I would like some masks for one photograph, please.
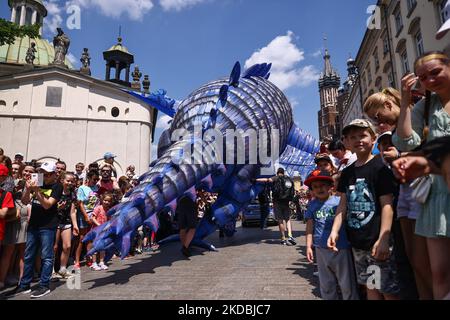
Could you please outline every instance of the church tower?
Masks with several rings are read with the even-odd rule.
[[[340,132],[339,127],[337,124],[337,118],[338,114],[337,109],[337,103],[338,91],[340,84],[340,78],[337,72],[332,67],[329,54],[328,49],[325,49],[324,62],[324,70],[319,79],[320,107],[320,111],[318,112],[319,132],[320,140],[340,138]]]
[[[119,36],[118,43],[103,53],[104,60],[106,61],[106,73],[105,80],[113,82],[120,84],[124,86],[131,87],[130,78],[130,68],[134,61],[134,55],[130,53],[126,47],[122,43],[122,37]],[[111,69],[115,69],[115,74],[113,78],[111,78]],[[124,77],[121,78],[121,70],[125,70]]]

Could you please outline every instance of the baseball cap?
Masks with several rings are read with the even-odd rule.
[[[328,182],[332,184],[334,183],[334,181],[329,172],[327,171],[314,170],[314,171],[310,173],[310,174],[304,183],[306,186],[310,187],[312,182],[319,181],[323,181]]]
[[[342,133],[344,136],[348,134],[349,130],[352,128],[366,128],[370,130],[373,134],[374,135],[376,135],[376,131],[372,124],[367,120],[365,119],[356,119],[352,121],[349,124],[343,128]]]
[[[319,161],[324,160],[328,161],[328,162],[332,163],[332,161],[328,154],[324,153],[320,153],[316,155],[314,161],[317,164]]]
[[[45,162],[38,168],[41,170],[43,170],[50,173],[51,172],[55,172],[56,168],[56,166],[55,162]]]
[[[450,29],[450,0],[448,0],[444,8],[444,15],[445,21],[441,27],[436,34],[436,39],[439,40],[445,36],[446,34]]]
[[[279,173],[283,174],[285,173],[285,172],[284,168],[280,167],[279,169],[278,167],[277,174],[281,174]]]
[[[377,143],[380,143],[381,139],[387,137],[387,136],[392,137],[392,133],[391,131],[387,131],[385,132],[380,135],[379,136],[377,139]]]
[[[15,156],[15,158],[18,157],[24,158],[24,155],[21,153],[16,153]]]
[[[116,158],[115,157],[117,156],[115,155],[114,154],[110,152],[106,152],[104,155],[104,159]]]
[[[8,176],[9,172],[9,170],[5,165],[1,164],[0,165],[0,176]]]

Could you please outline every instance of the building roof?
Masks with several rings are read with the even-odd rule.
[[[122,43],[122,38],[120,37],[118,38],[118,42],[117,44],[112,46],[111,48],[104,52],[115,51],[120,51],[130,55],[132,55],[128,50]]]
[[[36,47],[37,52],[35,54],[36,58],[34,61],[34,65],[39,66],[46,66],[52,63],[54,59],[54,47],[45,39],[32,39],[27,36],[21,38],[16,38],[15,42],[10,45],[6,44],[0,47],[0,62],[6,63],[21,64],[26,64],[25,60],[27,51],[31,46],[32,42],[36,43]],[[70,69],[74,68],[72,64],[68,60],[66,56],[65,63]]]

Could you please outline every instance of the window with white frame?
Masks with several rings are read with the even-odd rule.
[[[415,43],[417,52],[417,56],[419,57],[423,55],[425,51],[424,48],[423,40],[422,35],[420,29],[416,34],[414,38],[415,39]]]
[[[445,8],[446,2],[446,0],[441,0],[439,4],[439,14],[441,22],[441,26],[449,17],[446,16]]]
[[[388,36],[386,35],[383,39],[383,52],[385,56],[389,51],[389,47]]]
[[[399,34],[403,27],[403,24],[401,12],[400,6],[399,4],[394,12],[395,21],[396,29],[397,34],[398,32]]]
[[[401,60],[401,64],[403,73],[405,74],[410,72],[408,57],[406,47],[405,50],[401,52],[400,56]]]
[[[378,55],[378,53],[376,49],[374,53],[375,54],[373,54],[375,66],[375,69],[378,70],[380,66]]]
[[[412,11],[415,7],[417,3],[417,1],[415,0],[407,0],[407,3],[408,13]]]
[[[392,70],[389,70],[388,73],[388,81],[389,87],[395,87],[394,78]]]

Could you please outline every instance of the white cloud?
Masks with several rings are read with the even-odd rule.
[[[73,54],[69,52],[66,56],[67,59],[75,68],[78,64],[78,60]]]
[[[58,32],[56,32],[57,27],[61,26],[63,22],[62,14],[62,10],[59,4],[59,0],[50,0],[48,1],[44,1],[44,5],[45,5],[48,13],[47,17],[44,19],[44,23],[43,30],[44,28],[44,33],[54,35]]]
[[[151,149],[151,161],[153,161],[157,159],[157,143],[153,143],[155,144],[152,144]]]
[[[95,8],[99,9],[102,14],[109,17],[118,18],[122,16],[123,14],[127,14],[130,19],[133,20],[141,21],[144,15],[151,10],[154,6],[152,0],[71,0],[66,2],[66,8],[71,5],[77,5],[84,9]]]
[[[169,126],[168,122],[173,119],[171,117],[167,115],[162,115],[157,121],[156,128],[164,130],[170,127],[170,124]]]
[[[285,36],[279,36],[274,39],[265,47],[253,53],[251,57],[245,62],[245,67],[248,68],[255,64],[267,62],[268,63],[272,63],[271,75],[270,80],[282,90],[297,86],[306,87],[319,78],[319,72],[314,66],[310,65],[303,67],[299,67],[298,64],[305,59],[304,56],[304,51],[297,47],[295,43],[295,34],[289,30]]]
[[[317,50],[317,51],[312,54],[311,53],[312,57],[316,58],[322,56],[322,52],[321,50]]]
[[[166,11],[174,10],[176,11],[180,11],[183,9],[188,8],[203,2],[207,1],[208,0],[159,0],[161,7]]]

